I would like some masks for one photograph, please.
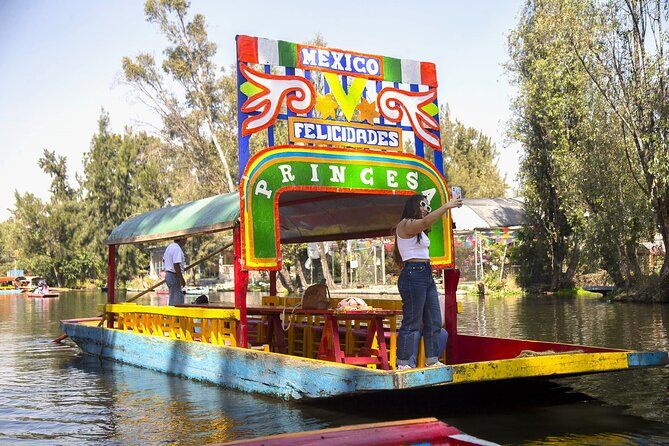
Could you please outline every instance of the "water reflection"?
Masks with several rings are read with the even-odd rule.
[[[50,340],[59,335],[59,319],[94,316],[105,297],[102,293],[69,292],[56,299],[30,299],[23,296],[0,296],[0,439],[0,443],[87,444],[197,444],[358,423],[427,416],[435,416],[471,434],[507,444],[660,444],[669,442],[669,368],[638,370],[545,381],[505,382],[336,399],[317,403],[297,404],[239,392],[83,355],[75,347],[51,345]],[[631,304],[611,304],[601,300],[537,296],[505,299],[466,297],[459,322],[461,333],[640,349],[669,349],[667,334],[669,307]],[[148,295],[138,302],[164,305],[166,297]],[[211,299],[232,302],[232,295],[228,292]],[[248,304],[259,304],[259,295],[252,295]]]

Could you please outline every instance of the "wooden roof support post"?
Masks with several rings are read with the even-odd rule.
[[[235,224],[233,231],[234,255],[234,286],[235,306],[240,312],[240,321],[237,331],[238,345],[244,348],[247,348],[248,331],[246,305],[246,301],[248,285],[248,271],[243,270],[241,263],[242,258],[241,247],[241,233],[239,224]]]
[[[272,296],[276,296],[277,294],[277,272],[276,270],[273,270],[269,271],[269,295]]]
[[[456,268],[444,269],[445,310],[444,315],[444,327],[448,333],[448,339],[446,355],[447,364],[452,364],[457,363],[458,359],[457,346],[458,342],[457,329],[457,308],[456,293],[460,275],[460,270]]]
[[[107,301],[109,305],[115,303],[115,296],[116,256],[116,245],[108,245],[108,266],[107,289]],[[108,328],[113,328],[113,319],[109,319],[107,323]]]

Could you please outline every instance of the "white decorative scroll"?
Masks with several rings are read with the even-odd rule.
[[[240,64],[240,69],[244,77],[255,86],[262,90],[248,98],[241,107],[241,111],[248,114],[259,112],[247,118],[242,125],[242,134],[245,136],[266,128],[274,123],[278,115],[284,99],[288,108],[295,113],[306,113],[312,109],[315,103],[316,95],[313,85],[304,78],[297,76],[267,74],[253,70],[244,64]]]
[[[440,144],[439,137],[427,130],[439,130],[439,126],[437,120],[422,109],[422,107],[433,102],[436,97],[436,89],[431,89],[424,92],[414,92],[406,91],[394,88],[384,88],[379,93],[377,99],[377,103],[379,111],[384,118],[392,122],[400,122],[405,114],[410,122],[412,128],[416,135],[424,142],[435,149],[440,150]]]

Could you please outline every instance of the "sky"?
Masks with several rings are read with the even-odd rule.
[[[120,132],[127,126],[148,131],[160,122],[122,81],[121,58],[147,52],[160,59],[167,42],[155,26],[145,21],[142,1],[0,0],[0,222],[10,216],[15,192],[29,192],[48,200],[50,179],[36,164],[45,148],[67,157],[68,172],[73,183],[76,172],[82,173],[83,154],[88,151],[102,107],[109,113],[112,130]],[[515,92],[503,67],[508,60],[507,37],[517,21],[523,0],[488,1],[348,1],[234,1],[192,0],[190,12],[203,14],[207,20],[209,37],[219,47],[215,59],[218,66],[229,67],[235,60],[235,35],[243,34],[304,43],[320,32],[331,47],[400,58],[435,62],[437,66],[439,104],[448,103],[453,118],[490,136],[499,152],[498,167],[511,186],[515,188],[520,150],[518,144],[509,141],[507,133],[511,101]]]

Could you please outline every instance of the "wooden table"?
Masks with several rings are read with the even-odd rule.
[[[330,311],[325,315],[326,319],[318,354],[318,359],[327,360],[349,364],[362,365],[375,364],[384,370],[390,370],[388,359],[388,348],[386,342],[383,319],[401,314],[400,310],[369,309],[341,312]],[[357,356],[348,356],[341,349],[339,334],[339,323],[343,320],[368,320],[365,344],[360,350]],[[373,350],[372,346],[375,335],[377,339],[378,347]]]
[[[268,321],[266,337],[266,343],[273,347],[275,351],[286,352],[286,339],[284,330],[282,326],[281,316],[285,310],[285,315],[305,315],[324,316],[325,320],[317,358],[342,363],[360,365],[376,364],[385,370],[389,370],[388,349],[385,336],[384,319],[402,314],[400,310],[393,310],[375,309],[340,312],[331,309],[327,310],[320,310],[275,306],[247,307],[247,315],[266,316]],[[364,346],[360,350],[357,356],[346,355],[341,348],[339,329],[339,321],[346,320],[368,320]],[[212,303],[214,304],[185,304],[176,306],[191,307],[224,308],[234,308],[230,305]],[[378,348],[372,348],[375,335],[377,339]]]

